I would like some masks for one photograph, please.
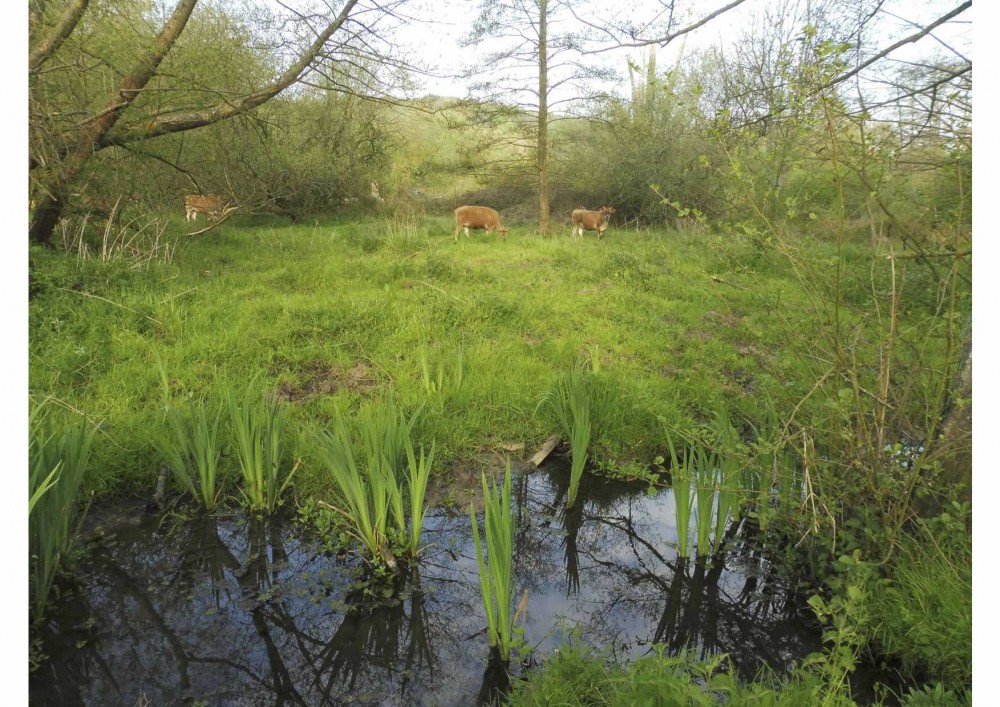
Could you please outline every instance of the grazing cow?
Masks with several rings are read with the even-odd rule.
[[[590,211],[581,209],[577,209],[572,212],[573,230],[574,236],[578,235],[582,237],[584,231],[597,231],[599,240],[608,226],[608,217],[616,210],[612,207],[608,206],[604,206],[598,211]]]
[[[197,220],[198,213],[205,213],[212,219],[218,219],[222,213],[225,202],[223,197],[218,195],[187,195],[185,199],[186,220]]]
[[[495,230],[502,235],[508,235],[508,229],[503,226],[498,212],[492,208],[480,206],[461,206],[455,210],[456,227],[454,237],[457,243],[459,233],[463,228],[468,238],[470,229],[483,229],[490,233]]]

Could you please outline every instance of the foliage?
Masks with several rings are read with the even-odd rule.
[[[561,376],[541,400],[538,406],[545,405],[555,414],[563,434],[570,440],[572,458],[571,465],[571,474],[566,503],[567,508],[573,507],[587,459],[587,452],[592,432],[590,387],[588,373],[582,368],[578,366],[571,371]]]
[[[408,421],[391,397],[364,407],[356,421],[365,452],[365,465],[359,468],[345,421],[338,410],[332,433],[325,430],[319,434],[322,461],[331,474],[345,508],[324,504],[337,511],[345,518],[351,534],[365,546],[367,560],[374,566],[386,565],[390,570],[397,570],[395,546],[404,545],[410,559],[415,559],[420,551],[420,539],[426,508],[426,488],[433,464],[434,445],[426,456],[421,445],[419,459],[414,450],[410,432],[419,410]],[[409,497],[408,514],[404,504],[404,495]],[[410,526],[409,538],[404,541],[408,522]]]
[[[251,382],[241,394],[227,388],[227,400],[231,421],[235,447],[243,482],[241,493],[245,504],[252,511],[274,512],[280,502],[280,498],[293,479],[297,466],[283,474],[282,465],[282,438],[287,416],[286,408],[272,396],[263,395],[255,382]]]
[[[897,658],[911,676],[924,676],[942,683],[950,689],[964,691],[972,686],[972,540],[968,530],[969,506],[955,503],[949,512],[918,521],[912,534],[904,537],[899,557],[889,577],[872,583],[871,622],[870,631],[880,650]]]
[[[217,484],[217,474],[221,448],[218,438],[218,430],[223,411],[220,405],[212,416],[206,404],[202,401],[185,410],[170,406],[165,414],[168,430],[165,436],[154,438],[154,442],[167,461],[174,479],[183,490],[188,492],[209,511],[214,509],[222,490]]]
[[[766,705],[795,707],[808,704],[854,705],[846,690],[827,687],[815,673],[800,668],[778,687],[765,676],[752,683],[744,684],[734,674],[723,654],[700,662],[692,652],[666,657],[663,646],[656,646],[655,653],[643,657],[628,665],[609,664],[605,656],[593,654],[574,642],[563,646],[525,680],[516,684],[508,704],[515,706],[574,706],[685,705]]]
[[[84,420],[68,425],[57,431],[54,427],[51,408],[44,403],[33,403],[29,413],[29,513],[28,522],[31,607],[34,621],[41,620],[56,574],[64,565],[73,546],[78,522],[82,519],[79,510],[79,495],[89,458],[94,429]]]
[[[484,531],[487,549],[485,556],[476,518],[474,505],[470,504],[470,515],[478,563],[480,588],[487,620],[490,647],[497,652],[504,663],[509,662],[511,651],[517,641],[511,614],[511,603],[513,588],[513,558],[515,522],[511,506],[511,470],[508,458],[503,486],[498,488],[495,481],[492,488],[488,487],[485,473],[481,476],[485,505],[485,516]]]

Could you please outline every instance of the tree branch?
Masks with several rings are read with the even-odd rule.
[[[929,25],[919,32],[913,34],[899,41],[865,61],[853,69],[833,79],[819,88],[818,90],[822,91],[840,83],[856,75],[862,70],[906,44],[915,42],[927,35],[934,29],[970,8],[972,4],[971,0],[968,0],[961,5]]]
[[[311,45],[285,72],[269,85],[234,102],[228,101],[209,109],[184,117],[154,120],[141,130],[136,130],[117,135],[108,135],[101,142],[99,147],[119,146],[168,134],[185,131],[206,126],[249,111],[263,104],[299,80],[322,50],[325,44],[335,32],[341,28],[359,0],[348,0],[341,12],[316,39]]]
[[[49,59],[62,44],[72,33],[89,4],[89,0],[72,0],[59,21],[50,34],[29,53],[29,73],[36,73],[43,63]]]
[[[746,0],[735,0],[729,4],[717,10],[688,26],[677,31],[659,38],[652,39],[631,43],[620,43],[599,49],[588,51],[583,51],[584,54],[596,54],[621,48],[638,48],[656,44],[664,46],[675,39],[701,27],[720,15],[742,4]]]

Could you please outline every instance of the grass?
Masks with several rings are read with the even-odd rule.
[[[571,473],[567,496],[567,509],[574,505],[587,459],[587,453],[592,430],[590,385],[587,372],[578,365],[569,372],[561,376],[540,402],[545,405],[555,414],[562,432],[571,444]]]
[[[830,690],[817,675],[802,669],[797,670],[778,688],[765,676],[747,685],[736,677],[724,656],[717,656],[705,661],[698,660],[692,652],[667,657],[661,646],[653,653],[626,665],[611,664],[610,659],[571,642],[549,658],[542,667],[529,674],[527,680],[517,682],[507,703],[513,707],[630,707],[634,705],[697,706],[751,706],[796,707],[815,704],[824,697],[828,704],[846,707],[855,704],[845,690]]]
[[[209,511],[214,510],[222,489],[217,483],[218,467],[221,449],[218,431],[223,412],[221,406],[211,416],[203,400],[186,410],[171,407],[166,411],[167,433],[154,441],[167,461],[173,477],[182,490],[187,491]]]
[[[95,430],[85,421],[67,425],[56,433],[50,409],[43,403],[32,405],[29,411],[29,554],[31,605],[34,622],[41,619],[57,573],[63,565],[72,548],[80,516],[79,498]]]
[[[246,506],[252,511],[274,512],[282,495],[294,477],[296,467],[284,474],[282,470],[282,437],[287,417],[287,411],[278,400],[262,393],[253,380],[241,394],[227,388],[227,402],[230,414],[237,459],[243,480],[241,495]]]
[[[412,409],[428,398],[418,351],[428,342],[429,383],[435,383],[442,367],[444,387],[421,419],[421,437],[437,439],[437,459],[448,463],[471,458],[486,439],[534,444],[548,435],[549,418],[532,416],[540,392],[549,389],[559,372],[596,358],[601,376],[620,401],[621,418],[600,430],[599,454],[625,463],[661,452],[658,415],[681,428],[702,417],[715,399],[736,397],[741,384],[723,371],[747,370],[765,390],[781,386],[783,336],[775,320],[767,319],[750,291],[720,287],[704,276],[711,259],[694,236],[664,231],[614,234],[581,248],[567,236],[544,239],[516,229],[508,239],[450,239],[449,217],[424,219],[427,237],[402,240],[381,222],[327,223],[318,226],[224,225],[209,239],[181,242],[173,261],[135,272],[115,262],[78,261],[33,249],[30,387],[39,394],[54,394],[75,408],[100,414],[106,444],[95,446],[95,489],[122,491],[147,487],[158,456],[146,433],[161,421],[164,384],[154,357],[161,357],[171,400],[213,395],[220,371],[232,380],[257,378],[264,388],[286,387],[297,393],[289,414],[295,421],[328,423],[335,408],[392,389],[398,403]],[[323,495],[330,479],[317,460],[304,460],[295,481],[299,495]],[[796,306],[790,275],[775,268],[761,287]]]
[[[470,504],[470,516],[478,563],[480,587],[486,616],[490,646],[505,664],[509,662],[511,650],[514,644],[513,625],[511,618],[511,600],[513,588],[513,553],[515,526],[511,505],[511,472],[509,458],[502,488],[488,487],[486,476],[482,474],[482,484],[485,503],[484,535],[487,550],[485,556],[476,518],[474,506]]]

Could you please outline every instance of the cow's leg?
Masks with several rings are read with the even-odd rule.
[[[456,242],[457,244],[459,232],[462,230],[462,226],[459,222],[456,226],[456,228],[454,234],[454,242]]]
[[[468,226],[467,225],[464,229],[464,233],[466,238],[469,238],[470,236],[470,230]]]

